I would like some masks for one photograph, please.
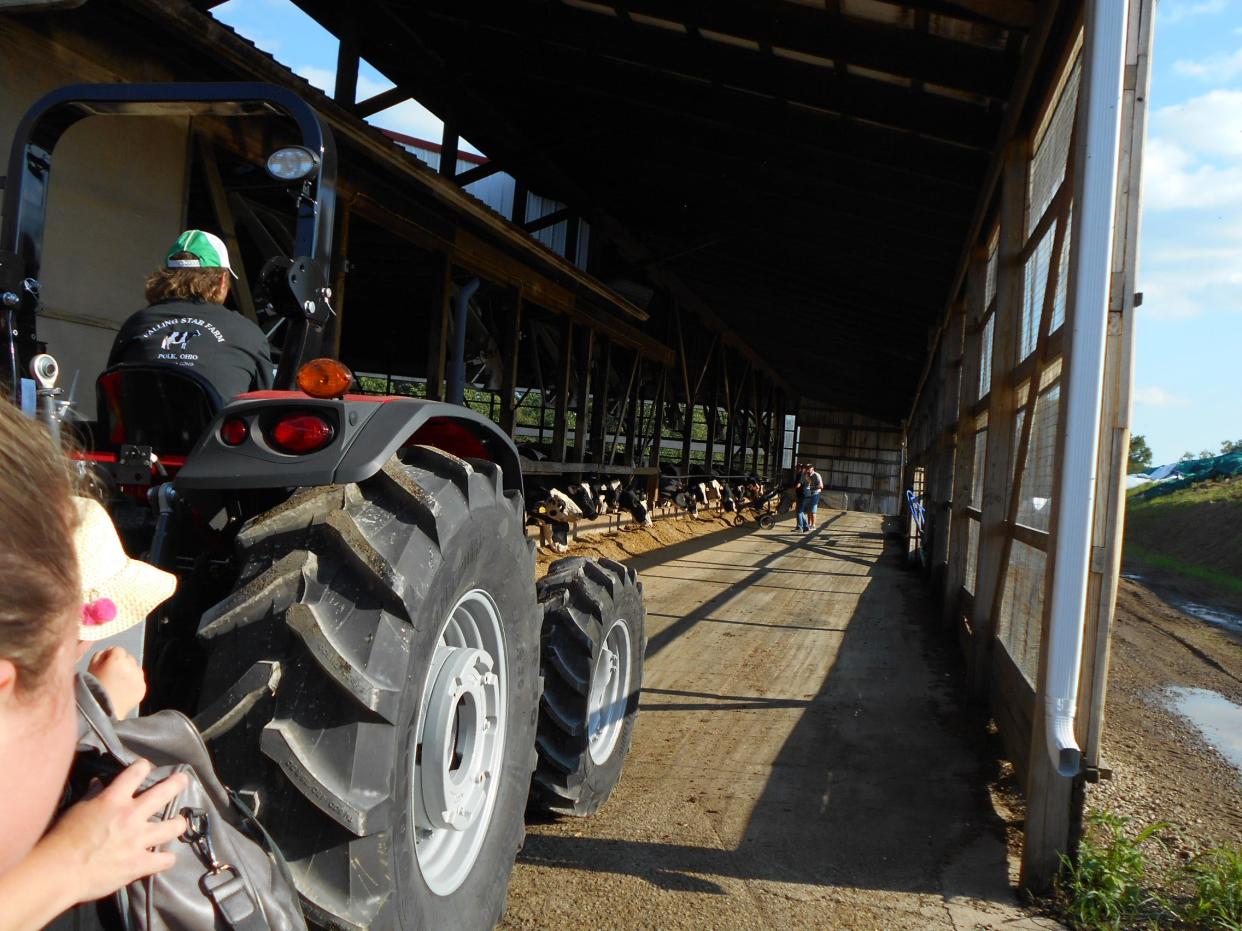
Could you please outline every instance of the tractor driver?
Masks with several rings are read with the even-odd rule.
[[[240,393],[273,387],[274,369],[267,337],[257,324],[223,306],[229,292],[231,269],[227,248],[217,236],[200,230],[187,230],[171,246],[162,265],[146,278],[144,293],[150,306],[133,314],[118,331],[108,362],[109,367],[125,363],[174,366],[194,371],[214,387],[224,404]]]

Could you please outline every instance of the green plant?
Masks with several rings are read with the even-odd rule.
[[[1085,931],[1116,931],[1137,926],[1156,926],[1162,917],[1170,917],[1170,907],[1162,896],[1150,888],[1143,845],[1169,826],[1164,821],[1149,825],[1132,837],[1127,833],[1130,819],[1107,812],[1093,811],[1087,815],[1087,829],[1074,859],[1062,855],[1062,870],[1058,880],[1059,908],[1063,920],[1073,928]]]
[[[1242,848],[1215,848],[1197,857],[1185,868],[1195,892],[1185,907],[1185,917],[1194,927],[1222,931],[1242,931]]]

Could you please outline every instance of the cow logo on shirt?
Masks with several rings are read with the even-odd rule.
[[[202,335],[202,330],[175,330],[161,340],[161,350],[172,350],[185,351],[190,341],[195,338]]]

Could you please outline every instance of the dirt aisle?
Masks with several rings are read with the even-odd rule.
[[[647,593],[649,648],[639,721],[623,781],[607,807],[594,818],[532,826],[511,886],[505,928],[738,928],[956,929],[1045,927],[1013,906],[1002,831],[987,807],[985,772],[973,728],[961,719],[951,666],[929,635],[920,609],[922,584],[885,550],[879,517],[829,511],[813,535],[795,535],[787,521],[772,532],[731,531],[636,558]]]

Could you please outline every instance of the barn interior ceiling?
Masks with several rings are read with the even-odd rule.
[[[700,298],[800,392],[822,400],[840,399],[862,412],[893,417],[905,415],[926,359],[929,332],[944,310],[1028,35],[1040,9],[1032,0],[680,0],[354,0],[297,0],[298,5],[525,184],[576,209],[606,233],[624,231],[593,271],[603,276],[637,268],[659,283],[674,281]]]

